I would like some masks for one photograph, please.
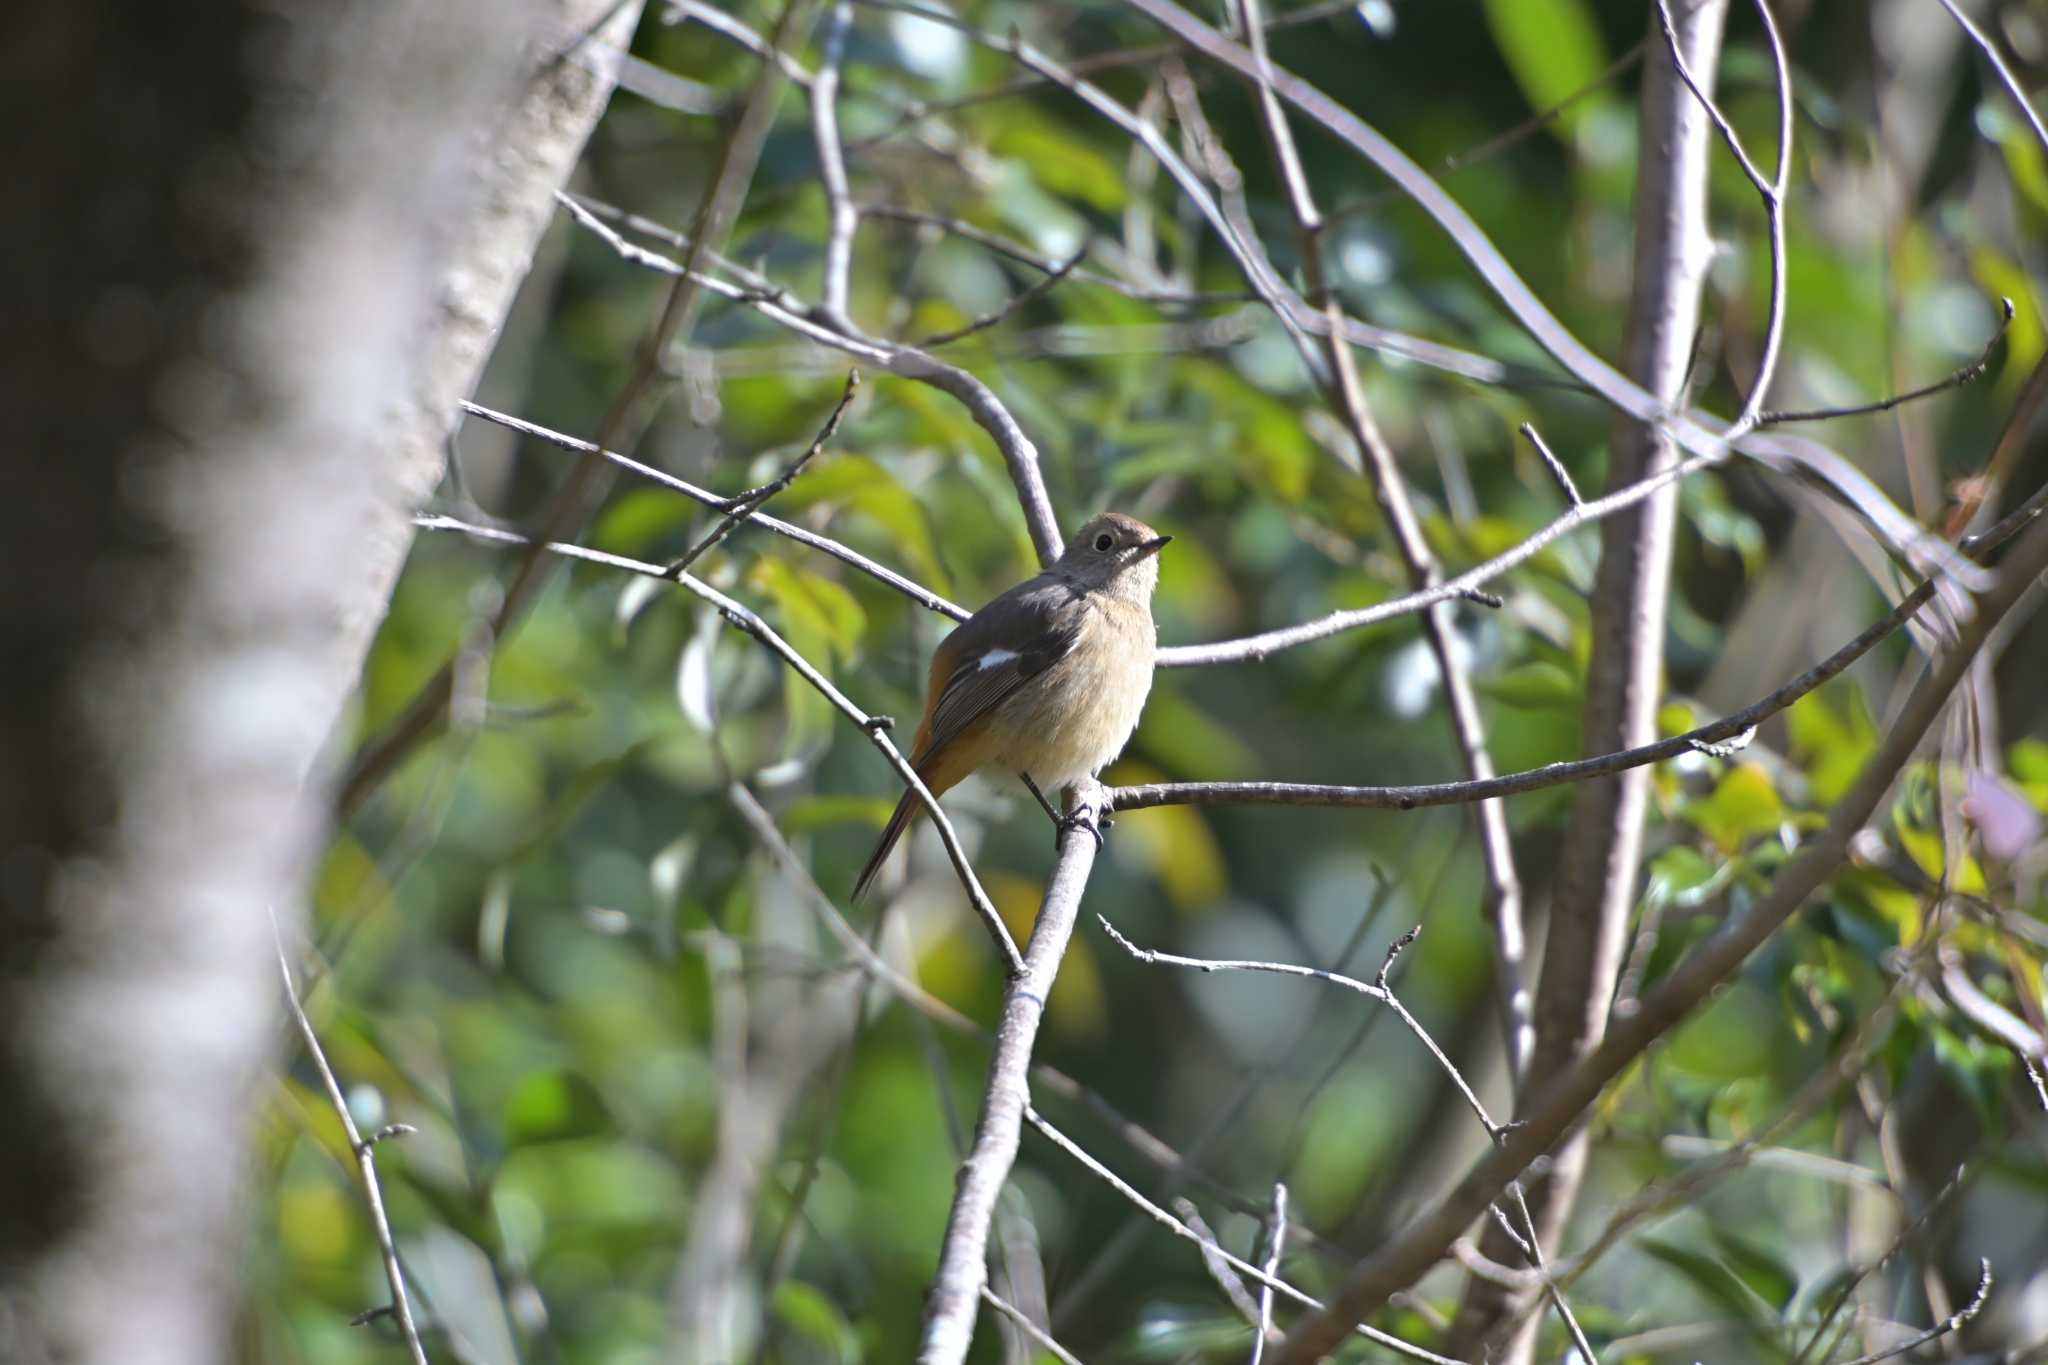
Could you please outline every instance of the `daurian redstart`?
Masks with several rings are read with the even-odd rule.
[[[909,761],[935,797],[987,765],[1019,773],[1048,793],[1097,773],[1121,751],[1136,727],[1152,681],[1157,638],[1150,605],[1159,574],[1155,555],[1170,539],[1129,516],[1110,512],[1086,523],[1053,566],[997,596],[940,643],[931,662],[923,714]],[[866,892],[891,849],[923,808],[915,791],[904,792],[853,890],[856,899]]]

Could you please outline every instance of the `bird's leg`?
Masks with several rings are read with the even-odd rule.
[[[1056,808],[1052,805],[1032,778],[1028,773],[1020,772],[1019,776],[1041,807],[1047,816],[1057,827],[1062,818]]]
[[[1073,811],[1065,815],[1059,813],[1028,773],[1019,773],[1020,777],[1060,833],[1074,828],[1084,830],[1097,841],[1098,850],[1105,846],[1102,831],[1113,823],[1106,812],[1095,813],[1086,803],[1078,804]]]

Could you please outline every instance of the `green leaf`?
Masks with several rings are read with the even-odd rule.
[[[1121,212],[1127,191],[1122,166],[1085,142],[1077,133],[1011,104],[993,123],[990,150],[999,156],[1010,157],[1025,162],[1037,182],[1053,193],[1079,199],[1108,214]]]
[[[1473,685],[1478,692],[1509,705],[1524,708],[1576,708],[1580,701],[1578,682],[1567,669],[1553,662],[1538,660],[1519,665],[1491,678],[1474,679]]]
[[[830,615],[808,589],[801,573],[779,558],[765,558],[755,563],[750,578],[774,598],[777,629],[797,652],[829,678],[832,672],[834,631]],[[785,761],[813,757],[829,744],[834,711],[831,703],[793,668],[783,668],[787,728],[782,753]]]
[[[1596,79],[1608,61],[1594,16],[1581,0],[1485,0],[1486,18],[1501,53],[1533,110],[1541,112],[1560,104]],[[1560,117],[1565,127],[1570,128],[1585,114],[1582,103]]]
[[[907,571],[936,592],[951,594],[948,579],[940,563],[924,511],[915,498],[885,467],[863,456],[839,454],[803,476],[776,500],[775,510],[797,510],[821,504],[838,504],[874,522],[885,534],[897,554],[908,561]]]
[[[827,1296],[814,1287],[797,1280],[785,1280],[776,1288],[772,1310],[785,1327],[795,1335],[822,1348],[834,1359],[845,1365],[853,1365],[862,1358],[859,1335]]]
[[[1747,838],[1776,832],[1787,814],[1767,772],[1757,763],[1744,763],[1731,768],[1708,798],[1690,803],[1685,812],[1693,823],[1729,853],[1739,849]]]
[[[895,804],[894,797],[834,796],[819,795],[804,797],[791,804],[780,819],[785,834],[794,835],[845,823],[855,823],[878,829],[887,822]]]
[[[601,1096],[589,1080],[577,1073],[559,1069],[531,1074],[520,1081],[507,1099],[504,1118],[508,1142],[516,1144],[601,1135],[613,1126]]]
[[[1774,1251],[1726,1227],[1718,1220],[1708,1222],[1708,1232],[1726,1264],[1752,1292],[1782,1315],[1797,1290],[1798,1278]]]
[[[1816,802],[1830,806],[1848,791],[1879,744],[1876,727],[1865,706],[1860,690],[1844,685],[1820,689],[1800,699],[1785,713],[1794,757],[1803,760]]]
[[[590,543],[624,554],[637,555],[661,538],[687,524],[699,509],[697,504],[680,494],[663,489],[642,488],[626,492],[607,508],[594,527]]]
[[[1679,1273],[1703,1297],[1728,1309],[1738,1318],[1754,1326],[1775,1322],[1775,1312],[1767,1311],[1769,1306],[1733,1271],[1717,1257],[1659,1238],[1646,1236],[1639,1239],[1636,1244],[1640,1250]]]
[[[1725,885],[1740,865],[1740,860],[1731,859],[1713,862],[1691,846],[1679,845],[1662,851],[1652,860],[1646,896],[1664,904],[1685,907],[1693,906],[1708,898]]]

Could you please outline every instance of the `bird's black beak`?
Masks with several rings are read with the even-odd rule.
[[[1137,548],[1141,557],[1155,554],[1174,539],[1171,535],[1161,535],[1152,539],[1140,542]]]

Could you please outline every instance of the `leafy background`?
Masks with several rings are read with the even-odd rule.
[[[331,967],[308,1000],[360,1120],[418,1126],[378,1158],[437,1360],[623,1362],[667,1358],[670,1286],[736,1090],[720,1041],[743,1001],[757,1037],[846,983],[842,957],[725,796],[743,779],[839,903],[897,790],[875,750],[760,649],[684,595],[586,564],[563,569],[516,635],[480,640],[504,549],[423,533],[362,684],[353,727],[374,735],[455,648],[477,664],[488,706],[423,750],[333,842],[317,888],[317,937]],[[1846,871],[1718,997],[1602,1099],[1595,1171],[1566,1255],[1648,1182],[1767,1129],[1773,1156],[1712,1182],[1621,1242],[1572,1292],[1608,1360],[1789,1359],[1851,1276],[1912,1233],[1860,1292],[1870,1314],[1924,1324],[1930,1284],[1965,1302],[1987,1256],[2002,1282],[1971,1343],[2020,1350],[2048,1336],[2042,1119],[2015,1055],[1954,1008],[1937,961],[2039,1025],[2043,846],[1992,859],[1952,819],[1961,778],[1926,766],[1903,783],[1885,835],[1898,865]],[[1050,1007],[1039,1053],[1256,1206],[1284,1179],[1299,1218],[1354,1254],[1425,1203],[1486,1140],[1418,1046],[1361,1000],[1296,980],[1165,973],[1123,957],[1085,914],[1160,948],[1374,970],[1392,938],[1421,923],[1395,984],[1492,1102],[1503,1098],[1477,852],[1467,814],[1165,808],[1118,820]],[[1980,468],[2040,354],[2048,164],[1931,0],[1783,4],[1799,90],[1783,407],[1861,401],[1948,373],[1978,354],[2007,295],[2018,314],[1981,381],[1909,408],[1814,429],[1922,520],[1939,523],[1956,480]],[[1116,506],[1172,532],[1156,613],[1164,643],[1217,640],[1395,596],[1405,585],[1374,501],[1276,324],[1240,302],[1156,303],[1077,278],[944,352],[989,382],[1037,440],[1064,524]],[[1444,167],[1596,80],[1643,37],[1644,5],[1571,0],[1365,4],[1274,35],[1274,59],[1337,96],[1443,179],[1544,299],[1597,351],[1615,354],[1627,291],[1635,144],[1633,67],[1504,150]],[[936,1026],[879,991],[792,1094],[765,1172],[745,1281],[763,1306],[767,1361],[907,1359],[987,1054],[981,1037]],[[841,104],[857,198],[948,216],[1157,291],[1241,291],[1232,263],[1116,131],[1046,87],[905,125],[900,110],[1013,80],[1009,59],[899,11],[857,6]],[[1305,135],[1345,305],[1364,319],[1515,363],[1503,385],[1368,355],[1366,386],[1449,567],[1472,565],[1557,516],[1561,496],[1515,428],[1535,421],[1585,489],[1602,484],[1607,411],[1564,383],[1427,222],[1361,164]],[[1241,666],[1165,671],[1114,781],[1250,778],[1407,783],[1459,776],[1430,660],[1412,616]],[[1685,485],[1667,658],[1672,730],[1759,697],[1866,625],[1898,588],[1808,496],[1739,465]],[[1903,638],[1793,709],[1739,756],[1659,765],[1635,979],[1647,983],[1752,897],[1853,776],[1918,669]],[[951,398],[871,373],[835,442],[772,507],[973,606],[1033,569],[1030,545],[996,451]],[[1006,1207],[996,1286],[1018,1293],[1039,1258],[1061,1340],[1085,1359],[1240,1360],[1249,1335],[1192,1253],[1055,1150],[1028,1136]],[[252,1360],[390,1360],[391,1334],[348,1322],[385,1292],[338,1126],[302,1063],[267,1118],[245,1341]],[[712,301],[641,458],[727,493],[767,480],[810,441],[848,368],[739,306]],[[667,287],[563,216],[547,243],[480,398],[569,434],[591,435]],[[871,711],[914,717],[924,660],[946,623],[864,576],[760,531],[742,531],[703,565]],[[1581,531],[1498,583],[1504,608],[1460,607],[1459,622],[1504,771],[1576,756],[1594,537]],[[915,339],[988,314],[1041,275],[959,237],[873,216],[859,232],[850,311],[876,334]],[[579,194],[686,227],[730,125],[619,95],[584,160]],[[933,996],[986,1023],[1000,986],[997,963],[927,832],[876,942]],[[1731,412],[1754,365],[1768,273],[1757,202],[1733,163],[1716,154],[1712,214],[1718,236],[1695,397]],[[802,92],[787,92],[730,253],[815,300],[826,215]],[[2048,810],[2048,631],[2016,633],[1980,696],[1987,800]],[[1022,792],[980,782],[947,801],[1000,908],[1022,935],[1052,861],[1051,833]],[[517,522],[539,510],[575,456],[471,420],[445,503]],[[1279,269],[1294,272],[1292,233],[1243,87],[1196,64],[1191,70]],[[1113,3],[981,3],[960,13],[1072,57],[1158,41]],[[677,555],[709,524],[702,509],[630,478],[615,484],[584,543],[650,561]],[[757,63],[703,26],[649,14],[636,54],[739,98]],[[1753,147],[1770,147],[1775,103],[1754,13],[1734,7],[1721,99]],[[1569,793],[1553,788],[1511,802],[1521,872],[1540,912]],[[1041,1090],[1045,1112],[1155,1197],[1170,1184],[1095,1108]],[[2048,38],[2038,10],[1999,5],[1990,26],[2039,89]],[[1443,1267],[1384,1324],[1428,1341],[1460,1285]],[[1251,1255],[1256,1220],[1192,1188],[1225,1245]],[[1162,77],[1156,60],[1097,77],[1132,106]],[[1343,1264],[1297,1245],[1286,1273],[1313,1292]],[[977,1358],[1031,1358],[985,1318]],[[1800,1099],[1854,1045],[1868,1064]],[[728,12],[765,33],[777,7],[739,0]],[[2013,486],[2048,475],[2037,439]]]

